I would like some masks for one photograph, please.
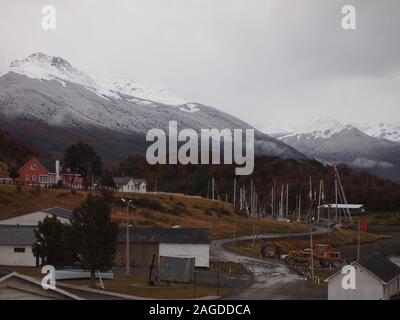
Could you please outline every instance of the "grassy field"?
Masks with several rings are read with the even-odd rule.
[[[123,197],[133,200],[129,213],[129,220],[134,226],[149,227],[170,227],[177,224],[183,227],[202,227],[209,228],[212,238],[220,238],[232,236],[235,223],[237,236],[252,234],[255,220],[238,214],[230,204],[220,201],[215,201],[196,197],[173,195],[135,194],[114,194],[115,199]],[[22,188],[18,190],[14,185],[0,185],[0,219],[49,207],[60,207],[71,209],[78,205],[89,193],[85,191],[78,191],[73,193],[69,190],[59,189],[40,189]],[[306,230],[307,226],[266,219],[260,219],[258,225],[259,233],[281,233],[302,232]],[[113,217],[123,226],[126,222],[126,207],[121,206],[120,201],[114,201],[113,210]]]
[[[361,219],[362,220],[366,220],[369,225],[400,225],[400,212],[384,212],[380,213],[368,213],[367,215],[363,216],[354,216],[353,219],[356,223],[357,222]]]
[[[185,299],[198,298],[208,296],[217,296],[217,292],[221,297],[230,294],[230,289],[226,288],[219,288],[218,291],[216,286],[212,286],[200,284],[196,284],[196,286],[192,283],[187,284],[177,283],[172,283],[155,286],[148,285],[147,276],[143,275],[134,275],[127,277],[127,275],[115,273],[113,280],[102,280],[106,290],[117,293],[147,298],[168,299]],[[45,275],[42,275],[39,268],[31,267],[0,267],[0,271],[4,271],[9,272],[14,271],[29,276],[37,278],[41,278]],[[90,283],[89,280],[83,279],[81,280],[74,280],[62,281],[65,283],[88,288]]]
[[[147,276],[137,275],[127,276],[120,274],[115,274],[115,278],[112,280],[103,280],[104,287],[108,291],[141,297],[163,299],[183,299],[198,298],[208,296],[217,296],[217,287],[199,284],[194,285],[193,283],[186,284],[178,283],[172,283],[154,286],[155,285],[149,286]],[[70,284],[85,287],[89,287],[89,280],[70,280],[64,282]],[[218,292],[220,296],[223,296],[229,294],[230,290],[226,288],[219,288]]]

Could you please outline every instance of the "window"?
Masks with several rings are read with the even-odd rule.
[[[28,175],[26,175],[26,180],[29,181],[30,180],[30,176]]]
[[[31,164],[31,170],[36,170],[36,164]]]
[[[32,180],[35,181],[36,181],[36,175],[32,175]]]
[[[14,249],[14,253],[25,253],[25,248],[23,247],[15,247]]]
[[[44,175],[40,175],[39,178],[39,182],[42,183],[47,183],[48,181],[48,176]]]

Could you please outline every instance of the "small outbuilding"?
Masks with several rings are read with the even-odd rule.
[[[0,172],[0,184],[11,184],[13,180],[9,175],[7,172]]]
[[[350,212],[351,215],[362,215],[366,214],[366,212],[363,204],[338,204],[335,203],[331,204],[325,204],[320,206],[319,208],[326,210],[324,211],[330,210],[331,218],[335,212],[336,211],[342,211],[346,210],[346,211]]]
[[[39,264],[39,262],[32,252],[32,247],[35,241],[35,236],[34,231],[37,226],[27,226],[5,225],[0,225],[0,265],[13,266],[35,266]]]
[[[328,300],[388,300],[400,292],[400,267],[395,264],[380,254],[376,254],[352,263],[350,264],[355,267],[355,289],[344,289],[342,286],[342,279],[347,275],[339,271],[324,281],[328,283]]]
[[[129,237],[130,266],[147,267],[152,263],[153,255],[155,255],[155,265],[158,266],[160,256],[177,257],[195,257],[195,267],[209,267],[209,261],[210,241],[209,230],[204,228],[130,228]],[[126,229],[121,229],[118,238],[117,251],[115,259],[115,265],[122,266],[126,265]]]

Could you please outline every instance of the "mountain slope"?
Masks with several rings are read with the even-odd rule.
[[[252,128],[248,124],[230,115],[208,106],[188,102],[159,87],[141,86],[129,81],[96,81],[85,73],[75,68],[62,58],[36,53],[25,59],[14,61],[0,70],[0,126],[36,146],[46,149],[55,154],[60,154],[69,144],[79,141],[90,143],[109,162],[119,161],[134,153],[144,153],[146,148],[145,135],[149,129],[158,128],[167,131],[169,121],[178,121],[178,129],[191,128],[198,130],[203,128],[232,129]],[[255,150],[257,154],[262,154],[298,159],[306,157],[293,148],[278,140],[256,130]]]
[[[35,149],[23,141],[20,140],[6,131],[0,130],[0,172],[2,169],[6,171],[14,167],[18,167],[24,164],[24,163],[29,157],[36,156],[46,156],[46,153],[40,150]]]
[[[380,138],[370,136],[355,127],[351,125],[344,125],[337,121],[332,120],[322,121],[320,120],[315,123],[312,123],[300,133],[292,133],[279,136],[280,140],[303,152],[308,156],[327,163],[344,163],[354,168],[363,169],[385,178],[389,178],[396,181],[400,181],[400,143]]]

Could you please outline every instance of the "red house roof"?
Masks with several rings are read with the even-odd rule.
[[[44,169],[48,171],[48,173],[52,173],[55,174],[55,160],[43,159],[39,159],[35,157],[33,157],[22,166],[19,170],[20,171],[33,161],[35,161],[41,165]]]
[[[4,172],[0,172],[0,179],[11,179],[8,173]]]

